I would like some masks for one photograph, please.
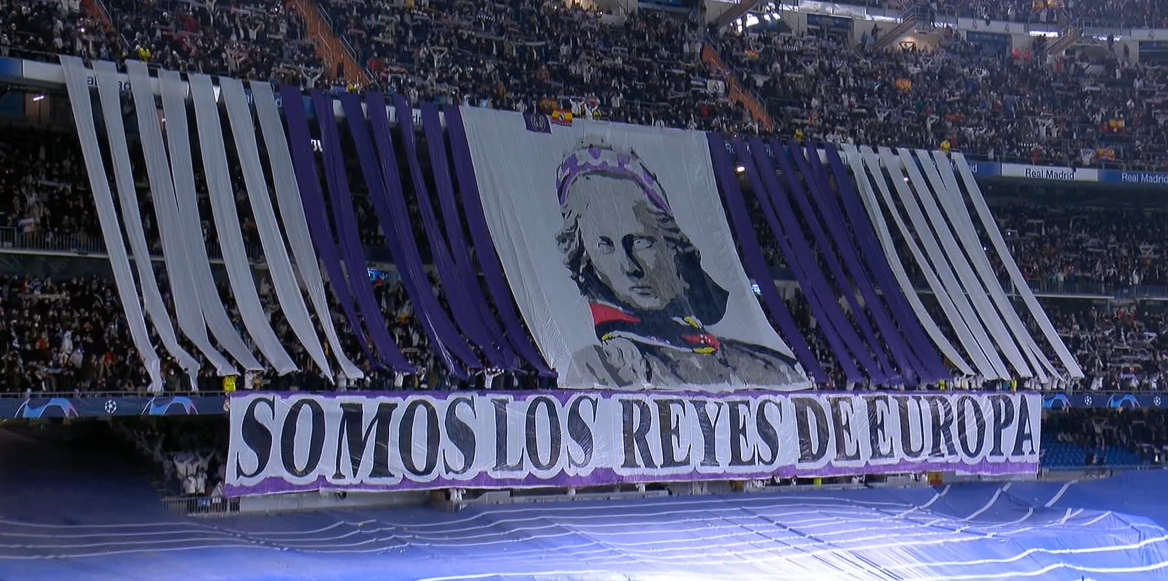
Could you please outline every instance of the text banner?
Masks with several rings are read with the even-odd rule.
[[[584,487],[618,483],[840,476],[866,474],[953,471],[976,474],[1033,474],[1038,468],[1042,402],[1037,394],[845,394],[799,395],[753,392],[707,397],[689,394],[550,391],[525,393],[371,394],[313,395],[289,394],[250,394],[233,396],[230,408],[231,435],[227,474],[228,496],[323,490],[418,490],[448,488]]]

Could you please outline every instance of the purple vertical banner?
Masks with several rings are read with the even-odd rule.
[[[385,188],[374,197],[374,207],[387,235],[393,232],[399,254],[394,254],[399,266],[404,265],[409,274],[407,291],[423,318],[423,322],[432,341],[441,346],[468,368],[472,370],[481,369],[482,365],[449,318],[429,286],[410,224],[408,209],[402,187],[384,96],[380,92],[371,91],[366,93],[366,103],[371,131],[381,167]],[[447,291],[457,292],[456,288]],[[458,367],[451,362],[451,367]]]
[[[791,198],[803,193],[802,185],[787,159],[786,152],[781,149],[773,152],[792,191],[791,197],[775,180],[776,188],[768,190],[776,214],[785,229],[789,244],[802,262],[805,274],[809,277],[811,292],[815,293],[825,315],[830,318],[837,334],[851,352],[860,369],[874,382],[883,383],[887,380],[873,358],[869,349],[860,339],[855,329],[839,304],[838,298],[822,269],[816,255],[806,239],[791,202]],[[763,167],[762,171],[769,177],[774,175],[775,170],[767,156],[756,154],[756,158]]]
[[[356,150],[359,163],[369,196],[376,212],[384,197],[387,185],[384,178],[384,174],[373,148],[359,95],[351,93],[344,93],[340,100],[346,115],[347,124]],[[399,273],[410,297],[416,308],[415,314],[421,322],[433,349],[440,357],[444,365],[457,377],[464,378],[465,373],[449,352],[433,333],[421,300],[415,300],[412,291],[418,278],[414,270],[406,266],[406,254],[400,245],[399,231],[386,222],[382,227]],[[429,284],[423,270],[421,276],[422,284]],[[412,231],[407,229],[412,240]]]
[[[787,344],[791,347],[804,370],[819,383],[827,383],[829,378],[805,341],[775,287],[773,275],[763,256],[741,192],[730,164],[726,141],[719,133],[708,132],[707,138],[716,176],[729,213],[730,223],[743,255],[745,265],[749,274],[758,284],[764,304]]]
[[[449,158],[446,149],[446,138],[443,132],[437,106],[431,103],[425,103],[421,106],[421,117],[433,174],[447,239],[458,275],[464,281],[462,287],[478,311],[481,326],[494,347],[503,355],[507,369],[517,369],[519,362],[515,352],[505,337],[503,331],[491,311],[490,304],[483,291],[464,233],[464,228],[454,190]]]
[[[534,346],[520,319],[484,215],[469,145],[459,108],[455,105],[443,109],[463,208],[466,214],[468,229],[490,294],[502,320],[507,339],[517,353],[543,377],[555,377],[556,373],[547,366],[538,350]]]
[[[281,95],[298,185],[310,232],[316,251],[328,274],[329,284],[350,328],[367,360],[376,368],[384,368],[372,352],[355,309],[329,221],[311,142],[303,96],[295,86],[281,86]],[[395,370],[411,372],[409,364],[402,358],[400,365],[390,362]]]
[[[493,367],[501,369],[515,370],[515,358],[506,356],[501,349],[501,342],[497,342],[485,329],[483,311],[487,309],[485,303],[481,305],[474,301],[474,295],[470,289],[472,285],[477,286],[477,280],[464,278],[451,255],[450,247],[438,221],[418,155],[412,108],[404,96],[397,95],[394,99],[403,147],[423,225],[442,285],[448,289],[458,289],[458,292],[447,292],[446,297],[457,327],[462,330],[464,336],[479,348]],[[431,160],[431,166],[437,186],[438,174],[446,168],[437,168],[435,160]]]
[[[812,312],[822,329],[823,334],[848,381],[853,382],[862,381],[864,376],[853,361],[852,348],[845,340],[838,318],[832,316],[831,305],[826,301],[835,302],[834,296],[828,297],[825,283],[812,275],[821,274],[808,248],[795,248],[794,241],[802,241],[805,245],[791,209],[785,202],[785,195],[775,176],[775,172],[761,146],[756,149],[753,156],[740,139],[733,138],[732,146],[762,208],[767,222],[781,251],[794,272],[801,290],[807,299]]]
[[[849,223],[861,248],[873,249],[863,255],[892,311],[905,334],[911,347],[928,370],[930,378],[938,381],[953,376],[946,368],[943,360],[936,350],[931,347],[933,343],[925,331],[899,285],[877,238],[869,216],[861,203],[851,177],[834,147],[828,146],[826,150],[828,160],[840,189],[840,197]]]
[[[924,366],[910,347],[909,343],[896,326],[885,304],[877,293],[864,267],[860,254],[841,217],[840,211],[826,171],[819,159],[818,149],[808,141],[807,154],[808,171],[805,175],[813,177],[820,191],[812,197],[825,221],[836,244],[837,251],[842,258],[874,319],[883,339],[909,384],[915,384],[918,379],[924,379],[928,373]],[[798,155],[795,160],[801,164],[803,157]]]
[[[353,205],[344,163],[340,137],[333,109],[333,100],[321,91],[314,90],[312,97],[320,129],[328,189],[343,256],[360,311],[374,345],[383,358],[397,370],[401,364],[409,365],[388,331],[388,327],[372,289],[372,282],[369,278],[363,247],[359,238],[356,215]]]
[[[803,216],[823,260],[827,265],[838,291],[842,294],[852,311],[853,317],[868,346],[864,353],[875,355],[877,364],[882,376],[887,384],[903,384],[903,377],[898,375],[893,368],[886,354],[884,346],[876,337],[871,322],[856,297],[851,279],[840,263],[839,251],[833,248],[809,199],[809,195],[799,183],[800,174],[810,191],[810,197],[820,198],[826,195],[818,180],[811,172],[800,150],[796,147],[791,148],[779,147],[778,141],[772,141],[772,151],[779,155],[783,165],[789,167],[785,160],[789,156],[795,160],[797,171],[787,175],[794,186],[791,190],[792,197]]]

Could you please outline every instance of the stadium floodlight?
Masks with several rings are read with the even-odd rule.
[[[33,102],[38,102],[44,99],[45,99],[46,95],[43,94],[39,94],[35,96],[32,99]]]

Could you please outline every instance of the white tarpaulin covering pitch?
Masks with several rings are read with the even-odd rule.
[[[758,388],[791,390],[810,386],[786,345],[766,320],[740,263],[719,197],[704,133],[578,120],[570,126],[550,125],[544,116],[464,108],[463,115],[486,220],[518,306],[546,361],[560,374],[562,388],[651,388],[719,390]]]

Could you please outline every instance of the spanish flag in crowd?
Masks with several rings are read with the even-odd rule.
[[[558,109],[552,113],[551,120],[554,124],[565,126],[572,126],[573,114],[571,111],[560,110]]]

